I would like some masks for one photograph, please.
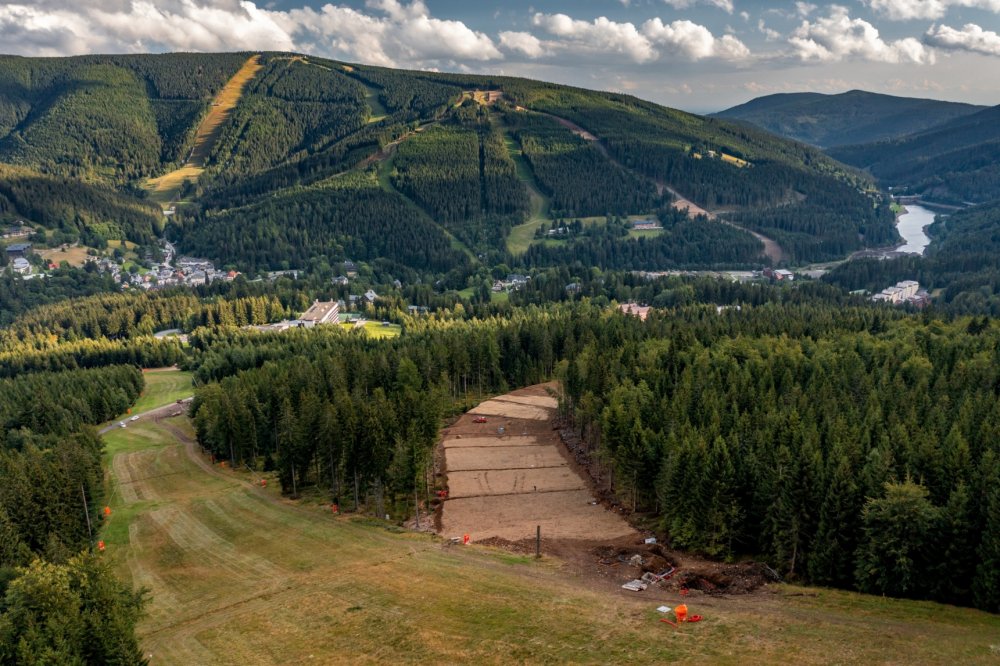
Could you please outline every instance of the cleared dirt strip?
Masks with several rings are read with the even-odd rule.
[[[620,516],[607,510],[595,501],[587,482],[574,466],[553,428],[558,402],[551,392],[553,385],[539,385],[482,402],[445,431],[442,443],[450,497],[442,505],[441,534],[448,537],[469,534],[473,541],[497,537],[514,541],[535,536],[536,527],[541,526],[544,538],[581,539],[613,539],[637,535]]]

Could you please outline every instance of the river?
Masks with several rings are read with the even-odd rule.
[[[895,249],[898,252],[922,255],[930,242],[929,238],[925,232],[925,228],[934,222],[935,213],[918,205],[907,204],[905,213],[899,216],[897,222],[897,230],[905,243]]]

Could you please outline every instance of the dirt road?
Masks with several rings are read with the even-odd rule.
[[[176,412],[182,412],[186,413],[190,402],[193,398],[193,396],[182,398],[182,401],[169,404],[150,410],[132,415],[122,421],[113,422],[99,429],[99,434],[104,434],[115,429],[121,427],[120,423],[125,423],[127,428],[127,426],[140,420],[155,419],[169,416]]]

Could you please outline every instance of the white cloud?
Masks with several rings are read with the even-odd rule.
[[[782,36],[781,33],[773,29],[767,27],[763,19],[758,19],[758,31],[765,36],[766,41],[772,42],[780,40]]]
[[[813,22],[804,19],[788,40],[797,56],[804,61],[834,62],[850,59],[861,59],[875,62],[924,64],[934,62],[934,52],[915,38],[906,38],[890,42],[883,40],[877,28],[865,20],[851,18],[846,8],[834,4],[827,17],[818,18]]]
[[[935,20],[944,17],[951,7],[966,8],[975,8],[1000,13],[1000,0],[864,0],[873,10],[882,14],[893,20],[901,20],[924,19]]]
[[[436,63],[500,60],[504,56],[488,36],[470,29],[463,22],[433,18],[423,0],[367,0],[368,13],[340,5],[326,4],[317,10],[307,6],[282,12],[265,9],[248,0],[73,0],[39,0],[30,4],[0,4],[0,43],[24,55],[62,55],[102,52],[137,52],[167,50],[221,51],[228,50],[295,50],[389,66],[431,67]]]
[[[698,60],[713,57],[729,60],[747,59],[750,55],[750,51],[740,40],[730,35],[726,35],[716,39],[707,28],[687,20],[678,20],[666,25],[658,17],[643,24],[642,32],[653,44],[663,47],[670,52],[678,54],[690,60]]]
[[[942,49],[973,52],[988,55],[1000,56],[1000,35],[994,31],[988,31],[975,24],[970,23],[963,26],[961,30],[944,25],[932,26],[924,37],[926,42]]]
[[[797,12],[801,17],[807,17],[813,12],[817,9],[817,5],[799,0],[795,4]]]
[[[508,31],[499,33],[500,43],[503,47],[511,51],[519,52],[531,58],[538,58],[544,56],[547,52],[542,43],[539,39],[530,33],[526,32],[521,32]]]
[[[292,39],[266,12],[247,2],[218,7],[200,5],[191,0],[172,0],[157,3],[141,0],[109,7],[93,0],[57,3],[8,4],[0,6],[0,36],[6,50],[13,49],[24,55],[62,55],[101,52],[142,51],[156,49],[197,50],[288,49],[292,47]]]
[[[610,54],[621,55],[638,64],[653,62],[669,56],[691,61],[713,58],[735,61],[749,58],[751,54],[748,48],[732,34],[716,38],[706,27],[687,20],[677,20],[667,24],[658,18],[647,20],[639,29],[633,23],[621,23],[600,17],[591,22],[574,19],[564,14],[548,14],[536,13],[532,24],[556,38],[542,42],[539,46],[553,54],[606,56]]]
[[[549,14],[536,13],[532,20],[534,25],[557,37],[562,38],[561,49],[584,53],[617,53],[625,56],[637,63],[643,63],[655,59],[657,54],[648,39],[640,35],[633,23],[621,23],[612,21],[605,17],[600,17],[591,22],[574,19],[565,14]]]
[[[705,4],[719,8],[730,14],[734,11],[733,0],[661,0],[666,4],[671,6],[676,9],[680,10],[687,9],[696,4]]]

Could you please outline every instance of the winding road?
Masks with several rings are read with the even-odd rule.
[[[139,413],[130,415],[122,421],[114,421],[99,429],[99,434],[104,434],[116,428],[120,428],[122,422],[128,424],[133,419],[139,420],[144,417],[165,417],[179,410],[184,411],[193,399],[193,395],[183,398],[179,401]]]

